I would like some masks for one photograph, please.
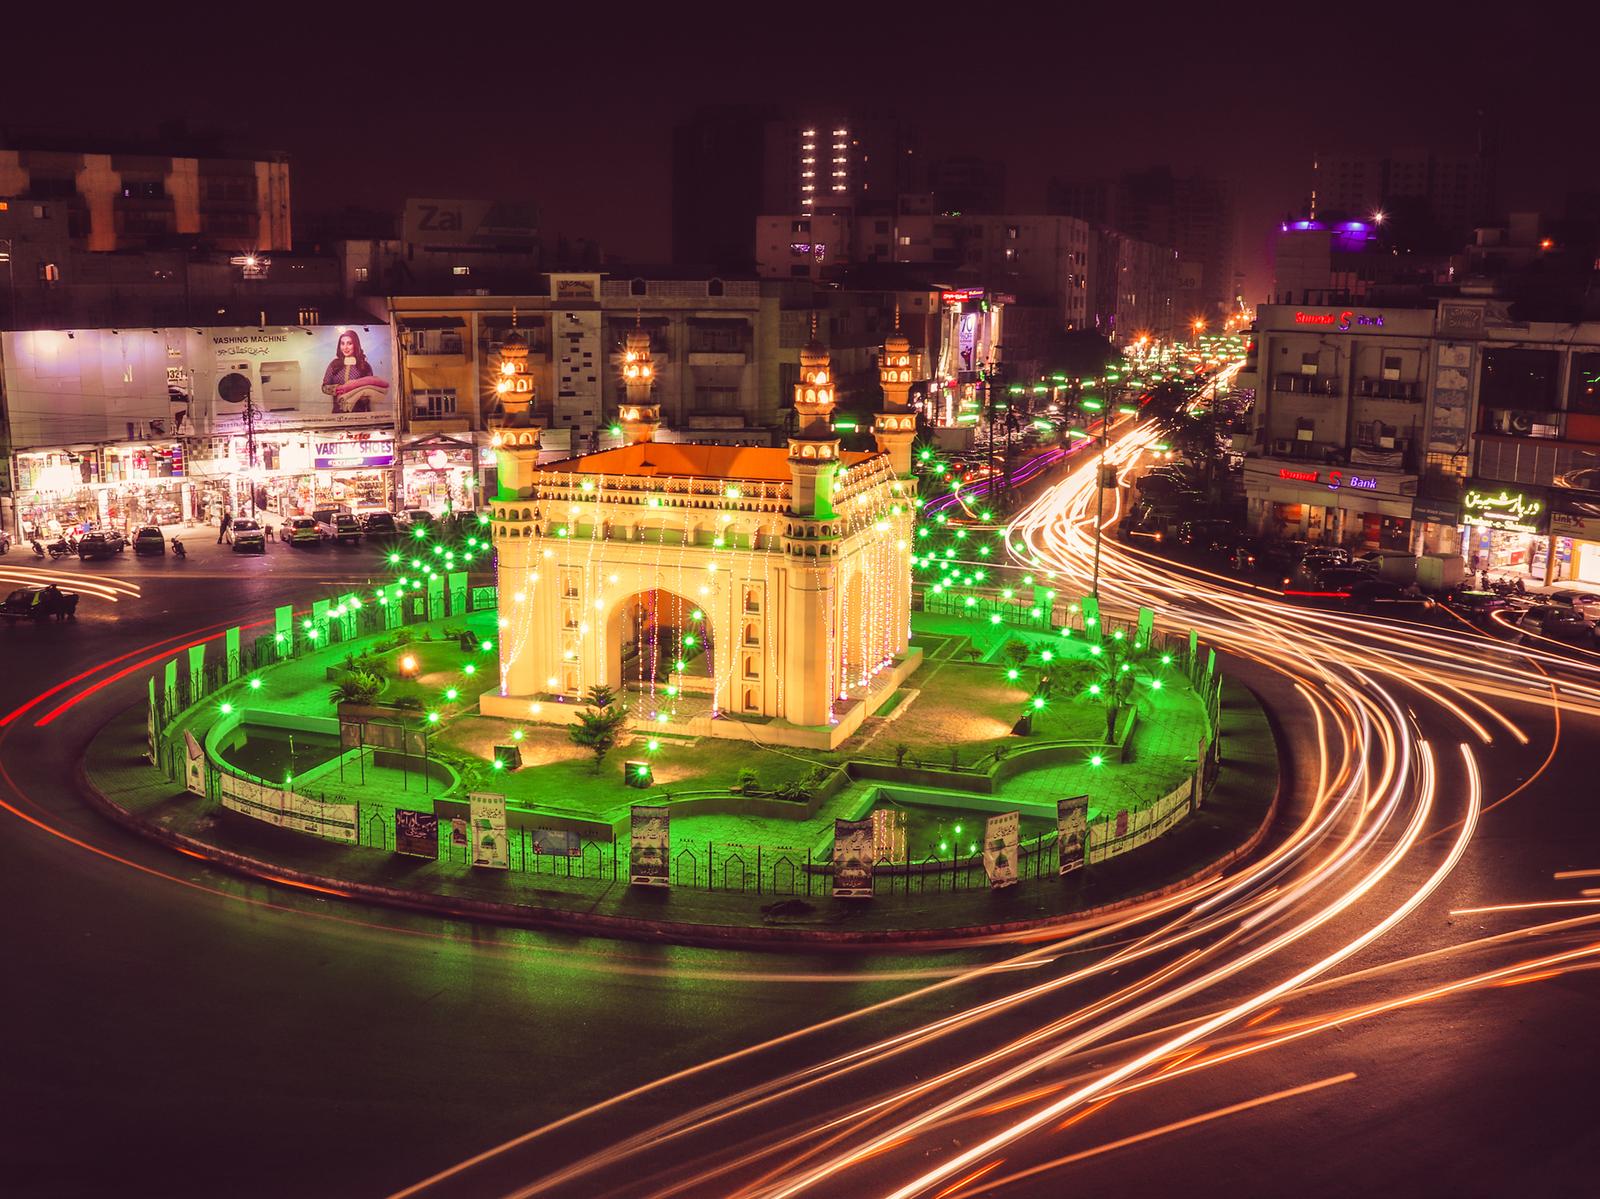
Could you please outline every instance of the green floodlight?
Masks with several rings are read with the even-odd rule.
[[[470,676],[475,674],[476,669],[475,665],[471,663],[468,663],[463,667],[464,673]]]
[[[1098,645],[1091,645],[1088,650],[1092,656],[1100,656],[1102,652],[1102,647]]]
[[[1032,707],[1036,710],[1042,710],[1045,706],[1045,699],[1041,696],[1035,696],[1032,700]]]
[[[233,711],[233,707],[231,703],[223,702],[219,707],[220,712],[224,715],[231,715]]]
[[[493,761],[492,766],[494,770],[499,771],[504,769],[504,763],[501,758],[496,757]]]
[[[1036,607],[1030,608],[1030,616],[1035,619],[1040,618],[1042,613],[1040,608]]]
[[[1089,694],[1096,697],[1100,695],[1102,690],[1098,683],[1092,683],[1089,687]]]
[[[856,430],[858,426],[856,421],[852,420],[842,420],[840,421],[835,421],[832,427],[835,431],[851,432]]]
[[[1045,431],[1049,430],[1053,427],[1049,421],[1042,419],[1035,419],[1032,423],[1035,428]]]
[[[1099,754],[1094,754],[1089,758],[1090,765],[1094,767],[1100,767],[1103,765],[1104,761],[1103,755]]]
[[[401,561],[399,553],[390,553],[388,556],[388,561],[392,564],[397,564]]]
[[[660,747],[660,743],[658,739],[652,738],[647,741],[646,749],[650,752],[654,752],[658,751]]]
[[[1002,621],[1002,616],[998,612],[990,615],[990,621],[992,625],[999,625]]]
[[[1053,651],[1046,649],[1041,652],[1041,659],[1047,663],[1053,660],[1054,656]]]
[[[448,701],[453,702],[457,700],[459,694],[458,689],[451,687],[445,691],[445,697]]]
[[[610,432],[612,436],[622,436],[622,427],[618,424],[613,424],[610,428]]]
[[[1087,439],[1091,436],[1086,430],[1075,428],[1071,428],[1067,430],[1068,437]]]
[[[1088,398],[1084,398],[1079,405],[1084,409],[1097,412],[1103,410],[1103,405],[1100,401]]]
[[[477,519],[480,526],[487,526],[490,522],[490,517],[486,514],[480,513]]]
[[[414,538],[419,539],[425,539],[427,535],[427,531],[425,527],[419,524],[413,531]]]
[[[1125,415],[1137,415],[1139,410],[1136,406],[1119,406],[1118,413]]]
[[[1172,655],[1168,654],[1163,654],[1161,658],[1161,665],[1171,665],[1172,661]]]
[[[1161,679],[1157,678],[1152,680],[1150,685],[1152,690],[1161,690],[1163,685]]]
[[[1008,680],[1014,681],[1018,680],[1020,673],[1017,668],[1009,668],[1007,671],[1007,676]]]
[[[524,730],[520,729],[513,730],[512,734],[513,740],[518,741],[523,740],[525,735]]]

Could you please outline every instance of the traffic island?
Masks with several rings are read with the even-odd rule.
[[[1010,702],[1009,683],[1036,695],[1037,679],[1007,678],[1009,671],[1039,671],[1042,638],[1005,653],[1006,636],[983,642],[975,659],[961,635],[929,631],[925,662],[830,762],[760,746],[717,741],[713,755],[691,743],[657,745],[662,770],[699,770],[714,784],[695,794],[626,789],[612,782],[628,748],[590,793],[577,785],[598,777],[574,754],[559,779],[543,774],[554,761],[509,773],[483,758],[505,745],[527,745],[525,762],[568,750],[542,725],[503,729],[477,716],[440,719],[445,773],[429,779],[424,797],[386,787],[357,803],[379,805],[368,844],[342,844],[262,823],[187,791],[149,766],[146,713],[135,710],[111,722],[92,745],[82,769],[86,791],[114,818],[169,845],[254,877],[365,900],[453,916],[688,943],[867,945],[968,938],[1091,918],[1216,873],[1254,848],[1266,829],[1278,789],[1278,755],[1266,716],[1248,689],[1223,680],[1215,719],[1221,747],[1213,784],[1198,808],[1138,849],[1087,863],[1062,877],[1047,829],[1022,838],[1018,885],[991,889],[975,841],[959,844],[954,829],[1004,809],[1044,814],[1063,795],[1091,794],[1108,810],[1126,815],[1182,784],[1198,764],[1182,716],[1146,704],[1143,724],[1131,718],[1100,754],[1060,737],[1055,761],[1032,770],[1022,760],[1053,748],[1042,744],[995,754],[993,746],[1023,742],[992,727],[980,696],[982,682]],[[911,844],[876,872],[871,900],[833,899],[829,846],[832,822],[895,806],[930,808],[903,829]],[[508,828],[514,869],[489,871],[471,866],[467,845],[453,845],[454,820],[467,816],[466,792],[489,783],[502,793],[545,791],[553,803],[526,809],[538,823]],[[346,656],[404,653],[390,633],[308,655],[291,664],[317,686],[265,670],[251,692],[291,695],[312,719],[331,719],[328,672],[350,671]],[[649,888],[628,885],[627,820],[633,801],[673,806],[672,849],[678,885]],[[974,696],[964,707],[972,724],[956,741],[957,762],[937,762],[910,717],[922,695]],[[395,810],[426,811],[439,821],[437,854],[418,858],[394,853]],[[725,784],[747,768],[723,757],[732,748],[760,756],[767,785],[735,792]],[[210,738],[230,701],[212,696],[187,714]],[[609,840],[572,835],[554,805],[612,831]],[[459,661],[454,671],[419,670],[419,687],[459,682]],[[777,790],[797,777],[814,783],[784,800]],[[1070,732],[1071,703],[1063,692],[1058,729]],[[422,695],[416,726],[429,724],[428,694]],[[371,762],[376,747],[358,746],[353,751]],[[1098,800],[1116,788],[1128,798]],[[171,735],[194,731],[179,720]]]

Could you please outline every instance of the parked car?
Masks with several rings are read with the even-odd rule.
[[[407,531],[418,536],[428,536],[435,531],[435,519],[432,513],[425,509],[407,509],[404,514],[407,526]]]
[[[1523,631],[1547,638],[1570,643],[1588,643],[1592,638],[1592,632],[1588,622],[1581,613],[1566,605],[1542,604],[1528,608],[1517,622],[1517,627]]]
[[[11,536],[2,529],[0,529],[0,555],[7,553],[11,547]]]
[[[133,543],[136,555],[164,555],[166,551],[166,539],[159,527],[152,525],[140,527],[134,534]]]
[[[1458,589],[1447,594],[1442,601],[1442,606],[1465,621],[1479,628],[1486,629],[1490,627],[1493,614],[1509,607],[1509,600],[1495,592],[1472,589]]]
[[[335,523],[335,517],[340,514],[349,514],[349,509],[341,507],[329,507],[313,510],[310,518],[316,523],[324,538],[332,538],[336,536]]]
[[[262,525],[254,519],[245,518],[233,521],[232,530],[234,552],[251,551],[259,553],[265,553],[266,541]]]
[[[401,532],[400,526],[395,515],[387,511],[376,511],[367,514],[363,523],[363,530],[367,537],[395,537]]]
[[[1181,545],[1206,553],[1229,553],[1238,540],[1240,535],[1231,521],[1207,518],[1183,521],[1178,527],[1177,542]]]
[[[353,513],[335,513],[332,519],[332,539],[340,543],[358,543],[364,534],[359,520]]]
[[[1547,594],[1545,598],[1552,603],[1566,605],[1583,614],[1586,619],[1592,622],[1600,615],[1600,594],[1586,591],[1570,590],[1558,590]]]
[[[283,530],[283,540],[290,545],[296,546],[320,544],[325,536],[319,523],[312,517],[297,517],[289,519]]]
[[[127,541],[120,533],[113,531],[92,531],[84,535],[78,542],[78,553],[81,560],[99,557],[110,557],[127,549]]]
[[[62,591],[53,585],[43,587],[30,587],[13,590],[0,604],[0,614],[9,624],[13,624],[19,619],[30,619],[42,621],[53,617],[58,620],[74,619],[79,596],[73,592]]]

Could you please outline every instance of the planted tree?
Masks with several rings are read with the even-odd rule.
[[[341,680],[331,689],[329,697],[330,703],[337,705],[345,703],[363,705],[370,705],[377,699],[382,687],[382,680],[373,673],[365,671],[353,671]]]
[[[628,714],[626,706],[616,703],[615,693],[609,688],[599,685],[590,688],[586,696],[586,707],[577,713],[577,723],[568,726],[568,737],[576,744],[588,750],[594,757],[594,772],[599,774],[606,756],[616,745],[627,726]]]

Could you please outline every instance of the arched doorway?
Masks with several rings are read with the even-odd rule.
[[[613,614],[610,640],[616,654],[617,676],[624,687],[653,693],[666,688],[710,694],[716,674],[711,623],[700,606],[668,590],[658,588],[632,594],[619,605]]]

